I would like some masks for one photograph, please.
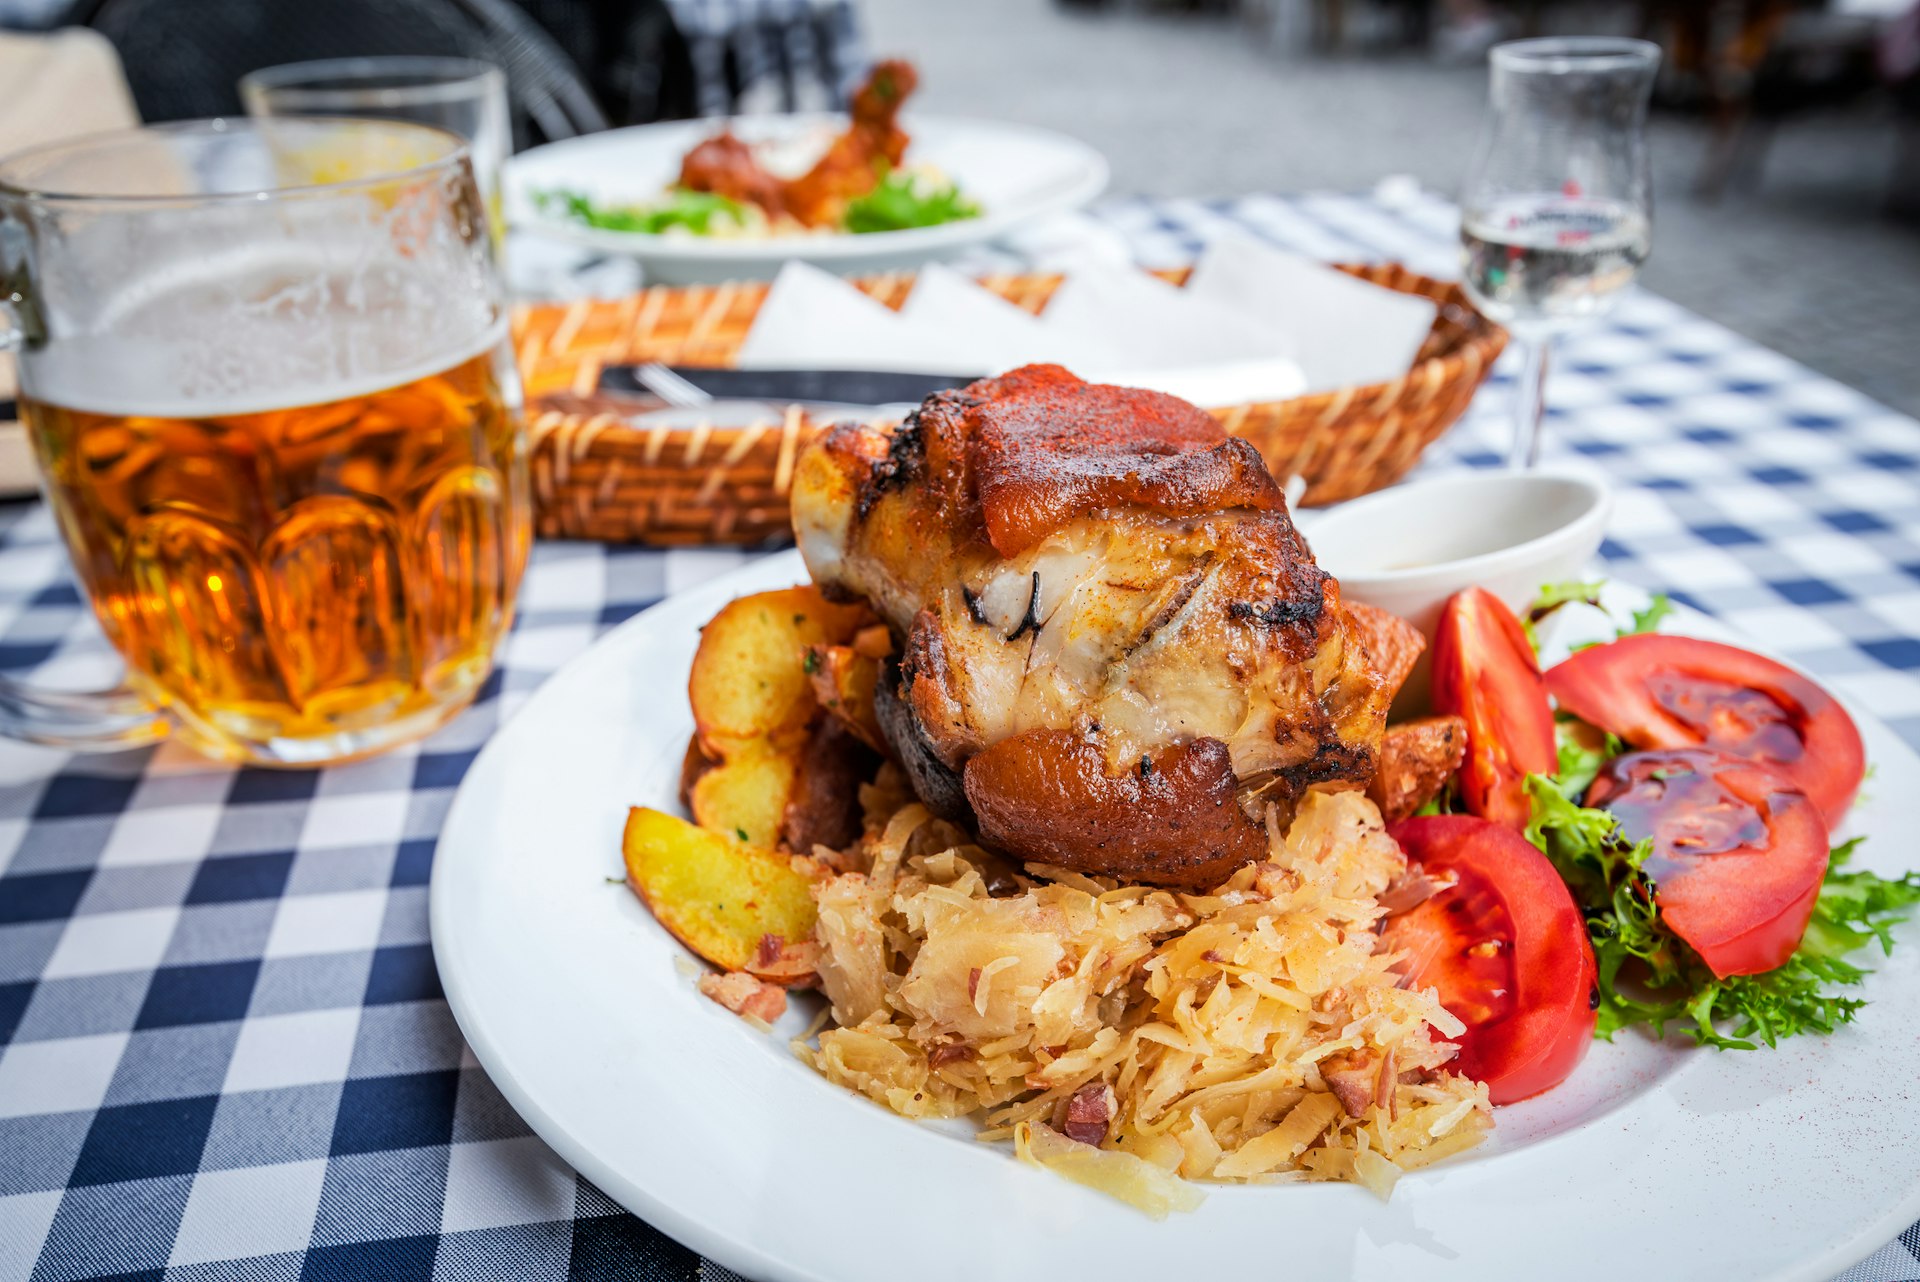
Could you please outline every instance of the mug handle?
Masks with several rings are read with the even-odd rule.
[[[0,674],[0,736],[78,751],[113,751],[146,744],[167,735],[168,723],[164,715],[127,686],[100,692],[67,692],[43,690]],[[0,294],[0,353],[19,347],[25,338],[17,307],[18,295]]]
[[[109,752],[145,745],[166,736],[169,726],[164,716],[127,686],[100,692],[66,692],[43,690],[0,674],[0,736],[74,751]]]

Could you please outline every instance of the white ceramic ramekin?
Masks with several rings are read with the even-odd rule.
[[[1580,577],[1600,546],[1611,506],[1611,494],[1602,480],[1570,473],[1536,472],[1467,472],[1408,482],[1306,517],[1303,527],[1320,565],[1340,580],[1344,598],[1366,602],[1410,620],[1431,638],[1442,605],[1455,592],[1475,584],[1493,592],[1517,610],[1531,601],[1542,585]]]

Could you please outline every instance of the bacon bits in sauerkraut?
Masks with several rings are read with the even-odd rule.
[[[1134,886],[1033,866],[1017,877],[959,828],[936,819],[885,778],[867,791],[868,833],[817,889],[821,984],[832,1006],[829,1026],[798,1052],[824,1075],[909,1117],[982,1116],[982,1139],[1016,1139],[1020,1154],[1160,1214],[1187,1204],[1168,1195],[1160,1173],[1213,1181],[1348,1180],[1386,1196],[1400,1174],[1473,1146],[1492,1125],[1484,1088],[1446,1069],[1460,1026],[1429,991],[1403,989],[1376,935],[1380,895],[1406,866],[1373,804],[1357,792],[1308,795],[1285,834],[1270,834],[1270,855],[1205,895]],[[1156,1168],[1093,1158],[1094,1149]]]

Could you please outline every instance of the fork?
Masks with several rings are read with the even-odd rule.
[[[660,362],[646,362],[634,368],[634,377],[641,386],[671,407],[695,407],[711,403],[714,397]]]

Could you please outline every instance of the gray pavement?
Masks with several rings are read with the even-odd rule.
[[[1066,130],[1098,146],[1111,159],[1116,194],[1220,196],[1256,191],[1367,190],[1386,174],[1410,174],[1431,190],[1457,195],[1481,117],[1485,91],[1483,67],[1442,65],[1414,55],[1299,56],[1243,18],[1159,14],[1130,7],[1098,14],[1060,8],[1049,0],[865,0],[874,51],[909,55],[922,67],[922,109],[996,116]],[[1656,201],[1655,251],[1643,278],[1652,289],[1908,412],[1920,416],[1920,230],[1888,222],[1881,213],[1882,189],[1894,144],[1891,124],[1866,109],[1788,125],[1773,141],[1757,187],[1707,206],[1689,193],[1707,138],[1703,124],[1658,117],[1653,131]]]

